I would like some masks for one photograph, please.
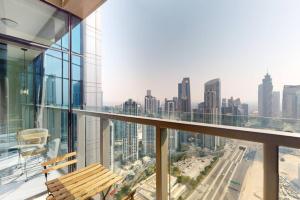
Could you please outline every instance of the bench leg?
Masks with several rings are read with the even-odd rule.
[[[103,191],[102,194],[103,200],[105,200],[112,186],[110,186],[105,194],[104,193]]]

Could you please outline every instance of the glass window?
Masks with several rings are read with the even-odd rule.
[[[68,101],[69,95],[69,90],[68,85],[69,87],[68,79],[63,79],[63,106],[67,106],[69,105]]]
[[[72,78],[73,80],[77,80],[77,81],[81,80],[81,76],[82,72],[81,73],[82,69],[81,71],[82,67],[82,58],[78,56],[72,55]]]
[[[45,97],[45,101],[46,105],[58,105],[58,106],[62,105],[62,79],[60,78],[58,78],[52,75],[49,75],[45,76]]]
[[[48,75],[53,75],[58,77],[62,77],[62,54],[64,53],[60,52],[51,50],[47,50],[45,53],[45,58],[44,62],[45,74]]]
[[[72,52],[79,53],[77,54],[82,54],[82,24],[81,24],[79,19],[75,17],[72,17],[72,39],[71,37],[72,45],[72,49],[71,47]]]
[[[81,93],[82,89],[81,91],[82,86],[81,81],[72,81],[72,106],[76,108],[80,108],[82,96],[82,91]]]

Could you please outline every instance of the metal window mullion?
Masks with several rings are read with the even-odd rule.
[[[71,39],[72,41],[72,26],[71,17],[72,16],[68,15],[68,31],[69,35],[68,40],[69,45],[68,54],[69,61],[68,66],[68,95],[69,93],[68,98],[68,152],[73,152],[74,150],[74,141],[72,124],[73,120],[72,119],[72,55],[71,57],[72,44]],[[75,170],[75,168],[70,166],[69,171],[71,171]]]

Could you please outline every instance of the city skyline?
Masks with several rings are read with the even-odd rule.
[[[101,20],[102,32],[102,58],[103,80],[104,104],[119,103],[130,97],[142,102],[145,89],[151,89],[156,97],[162,101],[166,97],[174,97],[178,90],[174,86],[184,77],[191,77],[191,98],[193,103],[203,101],[204,83],[209,80],[219,77],[222,81],[222,93],[223,97],[238,96],[249,104],[257,103],[257,83],[261,82],[262,76],[268,72],[272,75],[274,90],[282,93],[283,85],[299,85],[300,81],[298,77],[300,62],[298,54],[300,50],[300,29],[299,24],[300,14],[297,9],[300,5],[299,1],[262,1],[218,1],[218,3],[210,1],[189,1],[172,3],[168,0],[161,2],[156,1],[124,2],[113,0],[108,2],[101,8],[102,16]]]

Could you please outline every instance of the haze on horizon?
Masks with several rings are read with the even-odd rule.
[[[274,90],[282,92],[284,84],[300,85],[300,0],[247,0],[243,1],[229,0],[219,0],[215,1],[203,0],[188,0],[184,1],[168,0],[141,0],[137,1],[109,0],[101,7],[102,17],[101,23],[102,57],[102,72],[104,105],[123,102],[130,97],[142,103],[147,89],[151,89],[154,96],[161,100],[177,96],[177,84],[185,77],[190,77],[191,83],[191,97],[193,103],[203,101],[204,83],[215,78],[221,78],[222,98],[239,97],[246,103],[257,103],[257,88],[267,71],[272,75]]]

